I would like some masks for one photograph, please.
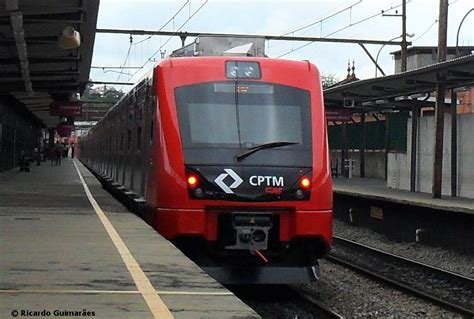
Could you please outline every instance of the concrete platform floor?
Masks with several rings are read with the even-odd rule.
[[[335,194],[348,195],[359,197],[396,203],[430,208],[448,212],[458,212],[470,214],[474,214],[474,200],[463,198],[457,198],[444,196],[440,199],[436,199],[432,198],[431,194],[418,192],[412,192],[404,190],[387,188],[385,180],[365,178],[353,178],[351,179],[339,177],[333,179],[333,188]]]
[[[45,311],[50,313],[49,317],[66,318],[230,318],[252,318],[258,315],[226,289],[210,277],[172,245],[134,214],[130,212],[103,189],[98,181],[79,161],[67,159],[58,167],[43,162],[41,166],[32,165],[29,173],[14,171],[0,174],[0,318],[38,318],[37,314]],[[103,213],[102,218],[94,209],[86,195],[78,171],[80,172]]]

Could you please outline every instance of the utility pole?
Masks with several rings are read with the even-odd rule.
[[[442,174],[443,152],[444,119],[445,103],[445,80],[446,76],[444,73],[438,74],[438,81],[436,87],[435,127],[435,138],[434,153],[432,194],[433,198],[441,198],[442,190]],[[448,0],[440,0],[439,11],[438,47],[438,63],[446,60],[447,52],[447,30],[448,8]]]
[[[402,32],[401,53],[401,72],[405,72],[407,69],[407,43],[406,39],[407,35],[406,30],[406,0],[402,0]]]

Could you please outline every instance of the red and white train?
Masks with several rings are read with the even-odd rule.
[[[316,280],[319,272],[318,259],[328,253],[332,242],[332,188],[323,100],[319,71],[312,63],[265,58],[236,57],[167,58],[154,68],[152,75],[139,83],[113,107],[80,143],[80,159],[92,170],[125,194],[144,202],[144,219],[166,238],[174,243],[211,275],[223,283],[296,283]]]

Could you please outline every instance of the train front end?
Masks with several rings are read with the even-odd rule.
[[[148,181],[154,184],[147,197],[152,221],[159,232],[175,243],[211,275],[222,283],[297,283],[315,281],[319,275],[318,259],[329,251],[332,239],[332,191],[324,110],[319,71],[311,63],[260,58],[223,57],[171,58],[162,62],[154,71],[158,104],[155,150],[151,156],[155,164]]]

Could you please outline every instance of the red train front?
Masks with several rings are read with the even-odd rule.
[[[211,57],[166,59],[155,69],[154,82],[157,104],[153,144],[151,148],[147,177],[147,219],[163,236],[173,241],[208,272],[221,282],[234,283],[304,282],[315,280],[319,271],[317,260],[329,251],[332,233],[332,186],[329,168],[326,130],[319,72],[312,63],[259,58]]]

